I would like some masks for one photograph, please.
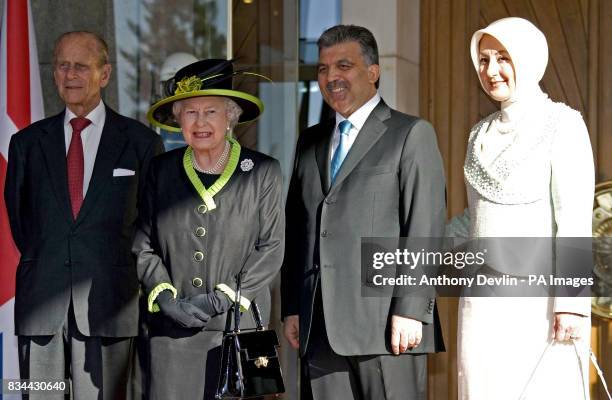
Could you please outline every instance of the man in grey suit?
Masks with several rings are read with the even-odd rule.
[[[336,113],[334,118],[307,129],[299,137],[286,208],[287,220],[286,249],[282,275],[282,312],[285,335],[292,346],[300,349],[315,400],[342,399],[426,399],[427,371],[426,354],[444,350],[433,291],[428,289],[425,296],[397,297],[361,297],[360,253],[362,237],[442,237],[446,218],[444,173],[434,130],[427,121],[390,109],[376,92],[380,73],[377,45],[373,35],[366,28],[341,24],[325,31],[319,39],[318,83],[325,101]]]

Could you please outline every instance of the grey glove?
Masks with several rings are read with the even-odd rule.
[[[217,291],[214,291],[209,293],[192,296],[185,299],[189,303],[194,305],[207,314],[212,317],[226,312],[233,304],[227,296]]]
[[[156,301],[159,305],[161,312],[168,317],[181,326],[187,328],[204,328],[210,319],[210,314],[208,314],[198,307],[183,299],[174,299],[172,292],[168,290],[164,290],[157,296]]]

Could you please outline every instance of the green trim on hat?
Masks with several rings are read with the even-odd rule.
[[[257,120],[264,110],[263,102],[257,97],[244,92],[228,89],[205,89],[177,94],[163,99],[152,105],[147,114],[147,118],[150,123],[165,130],[173,132],[181,132],[181,128],[177,125],[169,125],[161,122],[154,118],[154,114],[160,107],[169,105],[177,101],[195,97],[207,97],[211,96],[226,97],[236,101],[237,99],[237,104],[243,108],[243,113],[239,120],[239,124]],[[250,105],[256,107],[257,114],[253,117],[243,120],[242,118],[245,112],[243,105]]]

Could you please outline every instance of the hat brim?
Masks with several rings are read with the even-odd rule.
[[[153,125],[168,131],[177,132],[181,132],[181,129],[172,112],[173,104],[177,101],[195,97],[224,97],[229,98],[237,103],[243,111],[238,120],[238,124],[247,123],[255,120],[264,112],[264,106],[260,99],[250,94],[239,91],[228,89],[205,89],[178,94],[163,99],[152,105],[147,114],[147,118]]]

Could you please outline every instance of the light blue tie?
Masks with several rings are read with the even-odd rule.
[[[348,152],[349,148],[348,138],[348,134],[352,126],[351,122],[347,120],[340,121],[339,127],[340,136],[338,145],[333,156],[330,169],[331,183],[333,183],[340,168]]]

